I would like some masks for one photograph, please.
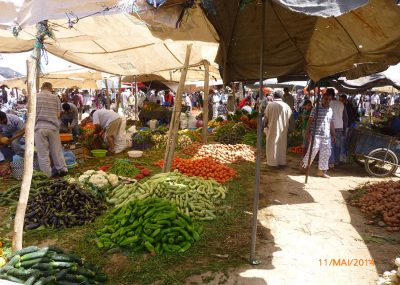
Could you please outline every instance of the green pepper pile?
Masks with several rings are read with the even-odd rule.
[[[194,242],[200,240],[202,232],[202,228],[193,223],[190,217],[180,212],[176,206],[167,201],[157,198],[149,198],[142,200],[133,200],[122,207],[116,208],[105,220],[106,227],[97,231],[98,238],[96,243],[99,248],[127,247],[135,251],[145,249],[150,252],[158,254],[180,252],[184,252],[190,248]]]
[[[134,178],[135,178],[136,175],[140,173],[140,170],[135,167],[129,160],[119,159],[117,159],[112,166],[108,171],[110,173],[116,174],[116,175],[125,177]]]

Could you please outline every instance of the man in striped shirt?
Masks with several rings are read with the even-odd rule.
[[[60,127],[59,122],[61,111],[61,106],[59,98],[56,95],[52,94],[52,83],[44,82],[41,88],[41,92],[36,95],[37,99],[35,129],[35,143],[40,170],[49,176],[57,175],[62,176],[66,175],[68,171],[66,165],[62,150],[59,132]],[[51,166],[51,160],[53,164],[53,170]]]
[[[311,160],[310,165],[319,151],[319,159],[317,176],[326,178],[330,178],[326,171],[329,169],[329,160],[331,153],[331,139],[334,144],[336,142],[335,129],[333,123],[333,112],[330,106],[331,98],[328,94],[324,94],[322,98],[322,103],[311,111],[308,122],[306,132],[306,137],[309,147],[307,152],[303,159],[302,164],[303,169],[306,169],[308,165],[308,160],[310,152],[311,142],[311,137],[315,134],[315,138],[311,155]],[[316,113],[318,107],[318,118]]]

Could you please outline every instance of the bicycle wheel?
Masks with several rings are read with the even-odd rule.
[[[369,175],[377,177],[382,177],[380,178],[387,177],[393,175],[396,171],[398,167],[398,159],[396,155],[393,151],[384,148],[380,148],[374,150],[369,153],[365,160],[365,169]]]
[[[365,156],[363,155],[358,154],[354,154],[353,157],[354,162],[361,167],[365,167]],[[375,161],[371,161],[370,165],[375,166],[377,162]]]

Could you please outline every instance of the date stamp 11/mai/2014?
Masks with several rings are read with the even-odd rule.
[[[319,265],[322,266],[343,267],[348,267],[355,266],[353,267],[362,266],[372,266],[376,265],[374,259],[359,259],[355,258],[351,259],[341,258],[330,258],[328,259],[319,259]]]

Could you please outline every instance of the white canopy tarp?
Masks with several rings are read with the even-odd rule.
[[[66,1],[54,0],[2,0],[0,3],[1,10],[0,19],[0,26],[11,27],[17,24],[23,27],[34,25],[41,21],[49,19],[66,19],[66,14],[71,14],[72,20],[76,19],[73,15],[80,17],[85,16],[102,10],[106,7],[112,7],[118,4],[119,0],[70,0]]]
[[[53,29],[55,40],[46,37],[45,46],[47,51],[66,60],[83,66],[117,75],[150,74],[160,71],[182,68],[184,62],[187,44],[193,44],[190,60],[190,65],[197,65],[205,61],[214,62],[218,47],[218,37],[213,27],[208,21],[199,6],[195,5],[187,10],[187,16],[179,28],[150,26],[141,19],[139,15],[134,16],[125,13],[105,12],[99,15],[82,18],[70,29],[65,14],[63,19],[49,20],[49,26]],[[29,24],[38,20],[36,12],[30,16],[26,12],[24,23],[28,24],[23,26],[17,37],[14,37],[10,30],[11,26],[4,26],[0,30],[0,52],[20,52],[32,49],[36,27]],[[79,5],[78,1],[43,0],[39,2],[48,2],[52,5],[40,5],[44,15],[50,19],[60,17],[62,11],[71,11],[76,14],[87,12],[85,6],[87,1],[80,1],[83,5]],[[0,23],[10,23],[10,17],[3,14],[4,9],[10,2],[6,0],[0,0]],[[89,1],[93,7],[103,7],[116,1],[96,1],[99,5],[95,6],[95,1]],[[37,6],[29,1],[25,1],[26,5],[30,4],[32,8]],[[59,3],[60,11],[55,9]],[[19,13],[17,18],[22,17]]]
[[[70,88],[75,87],[81,89],[97,89],[96,81],[102,79],[103,77],[101,72],[99,72],[84,68],[75,70],[53,72],[41,75],[40,78],[40,83],[47,82],[51,82],[54,88]],[[4,84],[11,88],[26,89],[26,76],[0,81],[0,85]]]
[[[181,75],[181,70],[175,69],[177,70],[168,70],[155,72],[152,74],[145,74],[138,76],[130,75],[132,76],[127,76],[123,77],[122,81],[127,82],[134,82],[135,80],[139,82],[156,81],[154,80],[160,81],[179,82]],[[200,81],[204,81],[205,75],[205,70],[204,66],[200,66],[192,67],[188,69],[186,77],[186,82]],[[209,66],[209,72],[210,80],[222,80],[217,66]]]

